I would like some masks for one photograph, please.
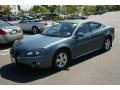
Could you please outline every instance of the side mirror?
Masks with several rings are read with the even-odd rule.
[[[23,23],[21,21],[18,23]]]
[[[84,37],[84,34],[80,32],[79,32],[75,34],[74,38],[77,38],[75,39],[82,37]]]
[[[20,21],[19,22],[19,23],[23,23],[23,20],[22,20]]]

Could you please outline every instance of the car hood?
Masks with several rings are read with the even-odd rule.
[[[60,41],[65,39],[66,38],[56,37],[52,37],[38,34],[36,35],[28,36],[19,41],[16,42],[13,47],[15,47],[20,50],[32,50],[40,48],[44,48],[54,44]]]

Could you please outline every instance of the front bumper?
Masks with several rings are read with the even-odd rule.
[[[42,56],[30,57],[12,57],[11,55],[11,60],[13,63],[26,65],[31,67],[34,68],[48,68],[52,66],[52,61],[50,57],[48,56],[40,57]],[[12,61],[13,58],[15,61]]]

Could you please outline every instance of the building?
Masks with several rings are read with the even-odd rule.
[[[8,5],[0,5],[0,14],[4,14],[5,11]]]
[[[25,10],[23,12],[24,15],[29,15],[29,11]]]
[[[1,4],[0,6],[0,13],[2,14],[4,12],[4,8]]]
[[[19,5],[0,5],[0,14],[5,14],[6,9],[9,7],[10,9],[11,14],[13,15],[17,15],[19,13],[18,6]]]
[[[14,15],[18,15],[19,14],[18,5],[10,5],[11,10],[11,14]]]

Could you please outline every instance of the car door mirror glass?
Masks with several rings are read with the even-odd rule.
[[[23,21],[18,22],[21,23],[23,23]]]
[[[79,31],[76,35],[80,37],[84,37],[84,34],[80,32]]]
[[[79,32],[75,34],[75,38],[85,37],[84,36],[84,34],[80,32]]]

